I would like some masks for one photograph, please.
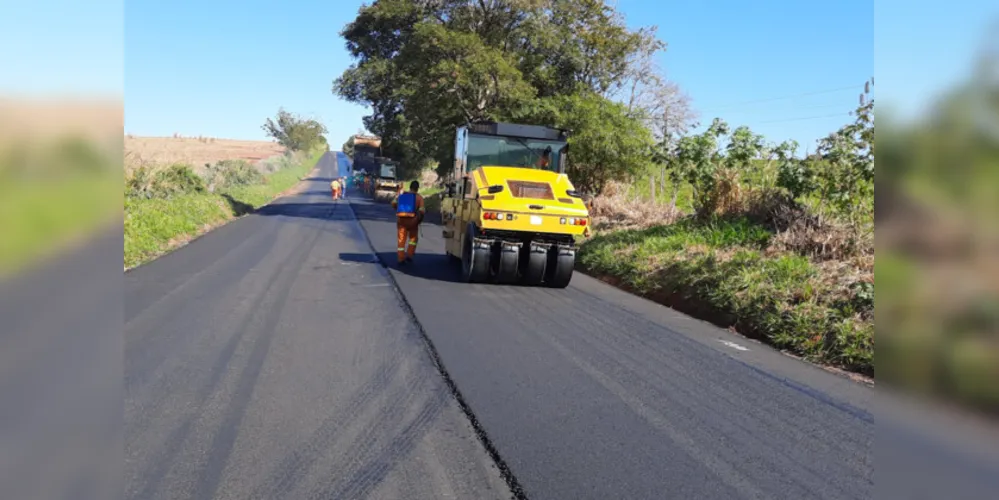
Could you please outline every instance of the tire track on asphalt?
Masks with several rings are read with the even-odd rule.
[[[311,435],[291,453],[285,456],[265,481],[252,492],[249,498],[265,500],[280,497],[292,491],[298,479],[308,474],[325,451],[333,449],[338,434],[352,419],[367,412],[373,403],[389,384],[398,372],[401,349],[396,348],[386,356],[373,375],[357,390],[348,398],[347,403],[329,415]]]
[[[193,491],[193,498],[213,498],[221,481],[225,468],[241,427],[242,422],[271,344],[277,332],[275,331],[305,258],[311,253],[322,233],[315,230],[307,243],[300,246],[281,268],[281,276],[272,281],[273,299],[272,306],[256,312],[264,318],[258,330],[250,356],[237,380],[236,387],[229,399],[229,403],[225,415],[215,434],[210,450],[207,462],[202,467]]]
[[[480,422],[473,412],[445,367],[438,351],[417,316],[402,290],[384,261],[379,260],[384,270],[384,274],[391,284],[401,305],[418,330],[435,368],[443,379],[450,393],[454,398],[473,429],[476,436],[499,471],[501,476],[506,483],[511,493],[516,500],[528,500],[523,487],[513,473],[509,466],[500,455]],[[354,215],[355,221],[365,238],[372,254],[377,257],[379,254],[366,229],[357,221],[353,203],[349,203],[349,207]]]
[[[394,433],[394,439],[382,446],[380,452],[366,460],[364,466],[353,472],[353,477],[332,495],[327,498],[364,498],[371,494],[400,460],[407,458],[415,447],[418,441],[424,437],[446,407],[450,396],[445,387],[441,386],[440,390],[435,391],[429,401],[422,405],[419,413],[405,426],[398,433]]]
[[[139,390],[153,378],[169,357],[172,350],[166,347],[177,342],[183,332],[179,327],[172,334],[164,335],[155,326],[172,319],[169,315],[177,309],[170,304],[181,301],[189,304],[202,302],[216,288],[196,286],[206,277],[232,277],[234,285],[247,278],[246,265],[256,266],[272,251],[277,240],[270,234],[280,230],[272,221],[259,221],[267,225],[234,247],[222,257],[183,281],[165,295],[134,314],[123,327],[126,333],[124,358],[126,378],[125,383],[126,394]],[[201,293],[186,294],[181,292],[190,289],[197,290],[204,289]],[[245,255],[253,258],[248,262],[244,259]],[[254,219],[244,219],[236,222],[247,222]],[[151,357],[155,358],[155,362],[149,363]],[[251,240],[256,243],[249,246]],[[138,361],[142,366],[135,366]]]
[[[360,423],[352,438],[348,433],[349,441],[336,448],[343,450],[332,468],[340,472],[319,489],[312,498],[358,498],[365,497],[376,488],[398,462],[406,459],[418,440],[424,436],[433,422],[445,408],[447,392],[442,385],[434,384],[434,380],[419,372],[422,360],[413,356],[408,370],[397,372],[404,382],[393,391],[388,392],[382,400],[384,405],[374,418],[366,423]],[[407,422],[407,416],[415,410],[417,415]],[[417,356],[423,353],[414,352]]]
[[[141,498],[151,498],[157,493],[174,465],[178,456],[183,452],[198,421],[203,415],[203,409],[209,400],[218,390],[224,377],[228,371],[238,346],[248,335],[248,328],[254,320],[264,314],[265,320],[269,319],[264,311],[263,305],[274,292],[273,285],[278,282],[294,281],[295,273],[289,273],[289,268],[299,263],[302,257],[308,254],[320,235],[316,233],[308,244],[300,245],[294,252],[260,282],[269,284],[255,296],[247,313],[228,338],[211,370],[207,381],[198,392],[193,403],[194,407],[198,409],[170,434],[166,441],[167,447],[159,457],[149,461],[156,464],[151,472],[137,475],[150,478],[136,497]],[[170,401],[166,398],[157,400],[151,408],[145,408],[143,414],[155,418],[162,413],[161,408]],[[255,341],[250,363],[262,355],[258,351],[258,346],[262,345],[259,338]],[[238,380],[243,381],[249,373],[245,367]],[[279,314],[271,313],[271,321],[276,322]],[[290,284],[287,290],[278,289],[285,298],[290,288]],[[141,421],[134,424],[140,429],[145,422]],[[199,484],[209,481],[206,479],[199,479]],[[269,341],[263,347],[269,347]],[[223,445],[219,442],[214,444]]]
[[[264,288],[257,294],[243,319],[231,333],[212,368],[209,378],[197,393],[193,405],[197,408],[203,408],[208,400],[218,389],[239,344],[246,336],[246,328],[258,314],[269,293],[270,288]],[[137,475],[150,478],[136,497],[141,498],[152,498],[159,489],[175,462],[178,455],[182,452],[201,413],[197,412],[190,416],[170,434],[166,441],[167,447],[159,457],[149,461],[156,464],[152,472]],[[152,419],[162,414],[162,407],[170,402],[167,398],[161,398],[150,408],[145,408],[142,414]],[[294,260],[288,259],[284,265],[276,267],[273,273],[269,274],[265,283],[273,283],[275,279]],[[140,434],[144,424],[148,426],[148,421],[141,420],[132,424],[137,428],[132,431]]]

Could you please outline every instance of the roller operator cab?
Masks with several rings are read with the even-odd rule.
[[[461,262],[464,279],[469,282],[515,283],[563,288],[569,285],[573,272],[577,238],[588,233],[589,215],[585,204],[565,173],[568,160],[568,132],[546,127],[489,122],[459,127],[456,131],[454,169],[441,203],[441,211],[446,250],[448,255]]]
[[[377,163],[376,159],[381,150],[381,139],[375,136],[353,135],[354,142],[351,169],[358,170],[374,171]]]
[[[376,199],[390,199],[398,193],[401,183],[397,178],[397,162],[387,158],[377,158],[378,168],[376,174],[374,190]]]

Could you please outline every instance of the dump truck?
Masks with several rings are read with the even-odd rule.
[[[490,122],[478,122],[456,128],[454,165],[442,199],[441,212],[446,254],[460,264],[465,282],[488,282],[564,288],[570,283],[574,268],[577,238],[589,234],[589,213],[581,194],[577,192],[567,175],[569,131],[540,126]]]
[[[366,170],[364,171],[373,172],[377,170],[377,162],[376,158],[381,154],[381,139],[375,136],[359,135],[353,135],[353,155],[351,169],[353,171]]]
[[[375,171],[376,175],[374,179],[374,199],[382,201],[387,201],[393,199],[399,192],[402,183],[397,178],[397,171],[398,163],[388,158],[379,157],[377,159],[378,169]]]

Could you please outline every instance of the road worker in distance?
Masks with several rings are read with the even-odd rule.
[[[397,250],[398,264],[402,266],[413,261],[418,240],[419,232],[419,227],[425,216],[425,209],[423,197],[419,193],[419,182],[414,180],[410,184],[410,191],[401,193],[393,200],[392,205],[396,212],[397,220]]]
[[[332,196],[333,200],[338,200],[340,196],[341,186],[340,180],[338,178],[334,178],[331,182],[331,188]]]

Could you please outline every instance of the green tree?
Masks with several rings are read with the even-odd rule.
[[[369,106],[372,111],[363,121],[370,131],[382,137],[385,154],[412,166],[436,162],[446,169],[453,160],[454,128],[479,119],[522,121],[551,126],[567,123],[581,124],[576,137],[590,136],[605,143],[589,151],[582,140],[575,140],[574,158],[582,159],[573,172],[588,189],[601,189],[607,180],[634,170],[639,150],[647,159],[646,133],[630,113],[608,100],[627,83],[637,52],[662,48],[655,38],[655,30],[630,30],[616,11],[601,0],[512,0],[500,1],[454,0],[440,1],[378,0],[361,8],[356,18],[341,32],[356,62],[334,81],[333,90],[339,97]],[[589,125],[591,116],[606,116],[603,132]],[[626,151],[624,162],[606,153],[611,146]]]
[[[340,151],[349,157],[353,157],[354,141],[354,137],[352,134],[348,139],[342,146]]]
[[[538,101],[537,107],[518,121],[549,124],[556,127],[571,130],[569,138],[569,159],[567,173],[578,190],[600,195],[611,180],[629,178],[649,168],[654,142],[651,131],[639,120],[629,114],[624,104],[613,102],[592,92],[586,91],[577,94],[558,96]]]
[[[280,108],[275,120],[268,118],[262,128],[271,137],[275,139],[282,145],[291,151],[307,151],[319,147],[329,147],[325,136],[327,129],[323,124],[313,119],[305,119]]]
[[[693,189],[693,198],[694,208],[700,215],[705,215],[714,211],[716,180],[719,171],[724,167],[725,157],[720,145],[722,141],[729,133],[729,125],[719,118],[715,118],[710,126],[704,132],[684,137],[679,140],[671,172],[675,178],[685,180]]]
[[[856,228],[860,228],[863,217],[873,210],[874,182],[874,98],[869,98],[872,83],[866,82],[865,93],[860,96],[860,104],[855,113],[856,119],[818,142],[818,157],[821,161],[808,162],[813,170],[809,175],[814,178],[814,188],[820,200],[820,213],[824,213],[827,208],[832,208],[834,213],[849,221]]]

